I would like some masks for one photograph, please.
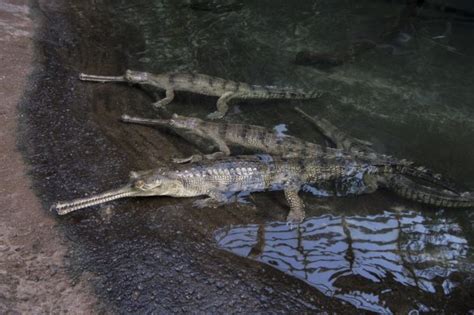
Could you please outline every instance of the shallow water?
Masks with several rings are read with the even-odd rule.
[[[192,71],[255,84],[283,86],[322,91],[326,94],[316,101],[244,101],[234,104],[225,120],[267,126],[309,140],[325,143],[316,130],[291,109],[297,105],[312,114],[324,117],[349,134],[372,142],[377,151],[416,161],[451,177],[459,184],[474,190],[474,111],[471,103],[474,96],[474,52],[472,16],[444,13],[426,3],[411,24],[396,24],[404,6],[391,1],[240,1],[137,1],[77,1],[65,10],[50,11],[48,28],[39,40],[48,61],[38,75],[37,101],[24,106],[23,146],[32,168],[35,186],[46,205],[115,187],[126,181],[128,171],[168,164],[171,156],[186,156],[197,149],[180,138],[157,130],[121,124],[117,119],[122,113],[151,117],[156,114],[149,105],[154,98],[153,92],[119,84],[90,84],[77,81],[77,72],[117,75],[129,69],[153,72]],[[322,310],[341,312],[354,309],[398,313],[412,310],[463,313],[473,309],[473,214],[468,210],[440,210],[411,203],[385,192],[364,196],[340,198],[316,198],[304,193],[309,218],[300,229],[290,230],[282,223],[288,209],[279,193],[254,194],[255,209],[247,205],[230,205],[217,209],[192,209],[190,201],[161,198],[123,200],[58,219],[71,243],[71,271],[76,274],[90,274],[98,294],[119,311],[136,312],[203,311],[282,312],[289,306],[294,312]],[[358,51],[339,66],[304,66],[295,64],[296,54],[302,50],[337,53],[352,50],[354,41],[368,41],[370,48]],[[179,114],[203,117],[215,109],[215,99],[180,92],[168,109]],[[238,259],[221,248],[248,259]]]
[[[430,300],[429,294],[450,295],[457,286],[462,285],[454,275],[459,271],[472,272],[474,266],[466,261],[469,247],[467,241],[462,235],[462,229],[456,222],[439,216],[430,218],[413,211],[386,212],[381,214],[360,216],[343,216],[325,215],[307,218],[304,223],[296,228],[277,222],[258,225],[254,224],[225,227],[217,231],[215,236],[218,246],[237,255],[265,263],[306,282],[328,296],[348,302],[362,309],[383,313],[399,312],[399,298],[395,292],[401,286],[407,286],[407,293],[421,295],[405,304],[409,309],[422,311],[435,310],[424,304]],[[391,281],[390,287],[382,284]]]

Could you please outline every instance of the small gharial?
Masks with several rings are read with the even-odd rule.
[[[300,90],[270,86],[251,85],[246,83],[233,81],[198,73],[168,73],[156,74],[127,70],[123,76],[113,76],[93,75],[81,73],[79,78],[84,81],[107,82],[124,82],[134,84],[147,85],[166,90],[166,97],[154,103],[154,107],[159,108],[163,108],[173,100],[175,96],[175,91],[183,91],[218,97],[217,104],[217,110],[207,116],[210,119],[219,119],[225,116],[228,110],[230,101],[238,99],[293,99],[297,100],[306,99],[313,99],[318,97],[322,94],[318,92],[307,93]]]
[[[298,193],[305,184],[317,183],[349,176],[359,173],[370,178],[373,190],[386,186],[396,193],[408,199],[431,205],[447,207],[474,207],[474,197],[471,193],[457,194],[444,190],[438,190],[414,184],[407,178],[398,179],[398,165],[379,165],[369,164],[358,160],[339,157],[322,157],[305,159],[299,158],[278,158],[267,155],[248,156],[228,157],[214,161],[206,161],[182,165],[177,164],[168,168],[160,168],[142,172],[132,172],[130,182],[123,187],[90,197],[56,203],[51,209],[62,215],[84,208],[100,204],[120,198],[142,196],[161,196],[184,197],[209,196],[196,202],[197,206],[216,207],[234,200],[237,193],[242,192],[255,192],[269,190],[283,190],[290,209],[287,221],[295,223],[301,222],[305,218],[304,204]],[[403,185],[398,184],[402,181]]]

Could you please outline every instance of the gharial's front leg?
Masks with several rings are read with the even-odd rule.
[[[166,91],[166,97],[152,104],[155,109],[164,109],[167,104],[171,103],[175,96],[174,90],[170,88],[167,88]]]
[[[214,112],[208,115],[207,118],[212,120],[219,119],[223,118],[227,112],[229,107],[227,103],[233,99],[233,98],[237,98],[238,96],[239,95],[233,92],[225,92],[217,101],[217,110]]]
[[[229,202],[230,198],[226,195],[220,192],[216,191],[212,191],[208,193],[209,198],[199,199],[192,204],[196,207],[201,208],[216,208],[225,204]]]
[[[287,221],[290,223],[294,223],[298,224],[302,222],[304,220],[305,216],[304,204],[303,200],[299,197],[298,193],[299,189],[285,189],[284,191],[285,197],[290,207],[290,211],[287,217]]]

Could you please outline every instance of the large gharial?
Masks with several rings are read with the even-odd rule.
[[[93,75],[81,73],[79,78],[84,81],[107,82],[125,82],[127,83],[152,86],[166,91],[166,97],[152,104],[158,108],[163,108],[173,100],[175,96],[175,91],[186,91],[205,95],[218,97],[217,104],[217,111],[208,115],[208,119],[218,119],[224,117],[228,110],[228,103],[233,100],[241,99],[311,99],[319,97],[321,93],[317,92],[307,93],[299,90],[269,86],[252,85],[242,82],[238,82],[202,74],[194,73],[168,73],[156,74],[127,70],[123,76],[113,76]]]
[[[143,172],[132,173],[129,183],[120,188],[90,197],[54,204],[52,209],[63,215],[79,209],[126,197],[147,196],[161,196],[184,197],[209,196],[197,202],[201,206],[216,206],[229,202],[236,193],[270,190],[283,190],[290,209],[287,220],[296,223],[300,222],[305,218],[304,204],[298,193],[303,185],[350,176],[355,172],[361,172],[370,176],[376,176],[380,175],[386,185],[404,197],[413,200],[442,207],[469,207],[474,206],[474,196],[469,193],[459,195],[447,191],[413,188],[410,183],[400,186],[397,178],[397,169],[400,165],[378,165],[344,157],[329,156],[304,158],[279,158],[266,155],[228,157],[211,161],[205,161],[181,165],[177,164],[168,168],[159,168]]]

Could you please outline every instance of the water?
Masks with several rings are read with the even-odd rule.
[[[122,113],[150,117],[156,115],[149,105],[154,99],[153,92],[118,84],[99,85],[77,82],[77,72],[117,75],[129,69],[153,72],[194,71],[249,83],[324,91],[324,96],[315,101],[245,101],[234,103],[224,121],[257,124],[325,145],[324,139],[292,109],[296,104],[309,113],[325,118],[349,134],[373,143],[376,151],[416,161],[450,177],[461,186],[474,190],[474,116],[472,104],[474,97],[474,52],[472,15],[441,11],[425,2],[416,19],[400,15],[405,6],[395,1],[250,1],[91,1],[75,1],[67,9],[69,19],[50,22],[48,35],[41,41],[48,61],[37,93],[42,103],[23,108],[26,149],[36,188],[47,206],[55,201],[69,199],[115,187],[125,182],[129,171],[167,165],[171,156],[187,156],[197,150],[177,137],[152,129],[120,124],[117,119]],[[257,206],[230,205],[217,209],[194,209],[188,200],[153,198],[120,201],[62,218],[60,223],[71,244],[71,271],[77,274],[92,274],[96,291],[113,309],[137,313],[181,311],[177,304],[202,312],[233,311],[239,306],[243,312],[284,311],[288,306],[295,312],[325,311],[343,313],[354,309],[407,314],[410,310],[464,313],[473,309],[473,214],[468,210],[441,210],[414,204],[383,191],[365,196],[337,198],[315,188],[316,197],[303,193],[309,219],[298,229],[291,230],[281,222],[289,210],[279,193],[255,193],[250,200]],[[181,92],[167,108],[180,114],[203,117],[215,109],[215,99]],[[297,53],[305,50],[346,56],[341,64],[308,66],[294,64]],[[368,48],[358,49],[353,43],[366,43]],[[63,11],[52,10],[49,20]]]
[[[467,240],[463,237],[461,228],[456,222],[440,217],[430,218],[413,211],[386,212],[381,214],[361,216],[345,216],[325,215],[309,218],[297,228],[291,228],[286,223],[274,222],[259,225],[254,224],[225,227],[217,231],[215,237],[219,247],[232,253],[270,265],[315,287],[325,295],[348,302],[359,308],[380,313],[391,313],[400,311],[397,297],[392,290],[399,290],[399,286],[407,286],[406,294],[418,293],[423,300],[428,293],[448,296],[463,283],[452,279],[452,275],[461,271],[470,272],[474,267],[471,263],[465,264],[469,248]],[[419,299],[409,302],[404,306],[414,310],[423,311]],[[392,282],[392,286],[380,286],[385,282]]]

